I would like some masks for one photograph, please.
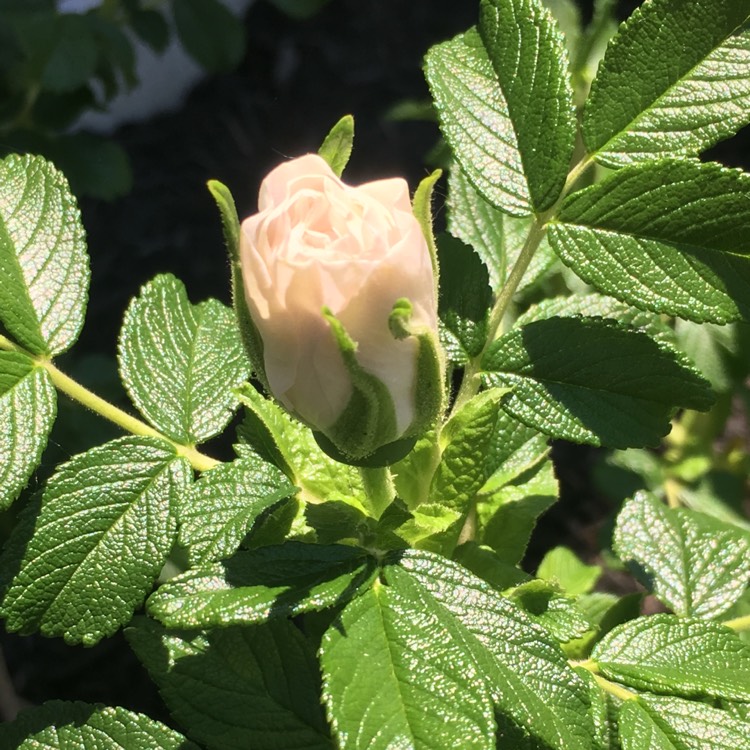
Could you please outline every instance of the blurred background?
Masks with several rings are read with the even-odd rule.
[[[85,329],[73,353],[59,365],[107,398],[122,402],[114,356],[123,312],[142,284],[158,273],[169,272],[183,280],[193,303],[211,296],[229,302],[228,274],[219,217],[205,184],[211,177],[223,181],[232,191],[241,217],[255,211],[259,181],[280,160],[316,150],[332,125],[345,113],[355,115],[355,149],[345,176],[350,183],[403,174],[413,188],[443,156],[420,64],[430,45],[448,39],[477,22],[477,0],[66,0],[0,0],[0,154],[29,151],[46,155],[66,173],[79,199],[91,255],[92,285]],[[59,698],[121,705],[169,722],[156,691],[119,635],[89,649],[1,633],[8,675],[0,675],[0,718],[9,718],[18,705]],[[562,501],[542,520],[529,551],[528,569],[533,570],[546,549],[564,543],[588,561],[599,552],[600,536],[615,505],[591,479],[600,456],[594,449],[559,444],[554,451],[562,487]],[[49,468],[85,447],[85,442],[115,436],[115,431],[76,410],[72,419],[60,419],[45,461]],[[750,137],[747,130],[708,154],[729,165],[750,168]],[[552,9],[590,22],[594,8],[590,0],[547,0]],[[634,0],[600,1],[621,21],[639,4]],[[0,516],[0,538],[4,538],[14,519]]]

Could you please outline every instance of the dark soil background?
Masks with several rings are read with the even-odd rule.
[[[141,285],[158,273],[169,272],[183,280],[193,303],[212,296],[228,302],[228,278],[219,218],[205,184],[210,177],[221,180],[232,190],[241,216],[255,211],[258,185],[264,174],[284,158],[316,150],[328,130],[343,114],[352,113],[356,121],[355,149],[346,177],[351,183],[402,174],[413,187],[428,171],[424,157],[439,138],[436,125],[426,122],[394,122],[386,116],[391,107],[404,100],[425,100],[428,96],[420,61],[429,47],[475,24],[478,3],[472,0],[335,0],[313,19],[296,23],[259,0],[246,16],[247,54],[236,72],[207,80],[191,94],[180,111],[121,129],[113,136],[131,155],[135,183],[131,195],[110,204],[85,200],[81,206],[88,235],[93,281],[86,325],[75,355],[101,355],[102,370],[111,371],[122,313]],[[0,643],[18,696],[33,704],[56,698],[121,705],[168,721],[155,689],[119,634],[91,649],[67,646],[60,641],[0,634]],[[552,546],[566,543],[588,558],[598,550],[597,531],[610,510],[591,485],[591,467],[597,456],[591,449],[559,444],[554,450],[563,491],[561,502],[542,520],[530,549],[531,566]],[[718,148],[713,155],[728,164],[749,166],[748,132]],[[639,3],[621,0],[617,10],[624,19]],[[0,678],[0,711],[12,704],[12,698],[3,697]],[[590,13],[590,2],[582,1],[583,13]]]

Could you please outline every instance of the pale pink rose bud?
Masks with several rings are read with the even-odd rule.
[[[263,348],[252,357],[265,370],[260,374],[277,400],[314,429],[324,434],[343,454],[354,459],[367,456],[385,444],[424,431],[434,419],[442,401],[442,372],[437,333],[436,286],[430,253],[421,228],[412,211],[407,183],[399,178],[375,181],[355,187],[342,183],[322,157],[310,154],[279,165],[261,182],[258,212],[241,222],[240,256],[247,307]]]

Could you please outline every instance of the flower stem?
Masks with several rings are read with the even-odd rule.
[[[153,437],[169,443],[175,447],[177,454],[187,459],[196,471],[205,471],[218,466],[220,462],[200,452],[193,447],[177,443],[149,425],[103,399],[62,372],[48,359],[27,352],[4,336],[0,335],[0,349],[22,353],[28,356],[40,367],[46,370],[52,382],[58,390],[85,407],[134,435]]]
[[[382,514],[391,503],[395,496],[395,491],[392,478],[388,467],[360,467],[359,470],[363,483],[366,495],[369,501],[371,511],[375,519],[379,519]]]

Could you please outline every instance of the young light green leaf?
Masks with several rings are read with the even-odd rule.
[[[155,681],[172,716],[197,740],[211,750],[238,750],[249,747],[258,750],[331,750],[332,746],[320,702],[320,680],[314,653],[297,627],[287,620],[279,619],[262,625],[214,629],[208,632],[170,632],[147,618],[139,618],[125,631],[128,641]]]
[[[625,701],[620,710],[618,720],[623,750],[750,750],[750,725],[733,718],[729,713],[699,702],[670,697],[643,695],[638,700]]]
[[[125,315],[118,348],[119,367],[125,385],[131,398],[138,408],[155,427],[176,441],[189,445],[204,441],[220,432],[230,420],[238,401],[233,390],[248,378],[249,370],[233,315],[226,307],[212,299],[195,306],[190,304],[183,284],[171,275],[160,275],[142,288],[140,296],[133,299]]]
[[[82,328],[88,294],[89,270],[83,227],[75,200],[63,175],[41,157],[11,155],[0,161],[0,319],[7,330],[19,343],[34,354],[55,355],[71,347]]]
[[[179,543],[187,549],[191,568],[226,557],[235,552],[261,513],[297,491],[281,471],[248,451],[245,456],[230,463],[226,463],[202,474],[185,497],[180,499],[178,510],[179,534]]]
[[[742,594],[750,582],[750,536],[735,528],[688,509],[670,509],[648,493],[640,492],[625,504],[618,516],[614,534],[614,550],[623,561],[634,561],[652,577],[654,594],[678,615],[712,619],[727,611]]]
[[[563,205],[558,222],[549,226],[549,242],[561,259],[585,281],[603,292],[642,309],[679,316],[693,321],[722,323],[750,317],[750,264],[747,247],[743,240],[750,232],[750,175],[715,164],[688,160],[668,159],[632,166],[618,171],[600,183],[572,194]]]
[[[147,594],[171,550],[176,533],[174,510],[177,496],[187,491],[190,469],[186,460],[178,457],[171,446],[152,438],[124,437],[79,455],[60,467],[47,484],[38,510],[35,503],[26,508],[25,522],[20,524],[3,556],[1,568],[12,572],[1,607],[9,630],[29,633],[39,629],[44,636],[62,636],[69,642],[90,645],[113,632],[128,619]]]
[[[0,509],[7,508],[26,484],[31,474],[38,465],[56,414],[56,392],[46,371],[38,367],[26,356],[18,353],[2,351],[0,355]]]
[[[326,161],[337,176],[341,177],[352,153],[354,136],[354,119],[352,115],[345,115],[335,124],[322,143],[318,153]]]
[[[79,748],[89,748],[99,750],[199,750],[197,746],[172,729],[143,715],[119,707],[115,708],[77,702],[51,701],[41,706],[25,710],[12,722],[0,724],[0,746],[6,750],[71,750]]]
[[[600,66],[584,111],[582,130],[585,144],[601,163],[616,167],[639,161],[681,154],[696,155],[721,139],[731,135],[750,121],[750,29],[742,27],[750,14],[747,3],[728,0],[695,3],[670,0],[653,0],[637,9],[612,41]]]
[[[641,333],[607,320],[595,318],[550,318],[513,329],[494,343],[485,354],[482,364],[489,384],[511,388],[500,405],[515,418],[550,436],[585,443],[615,447],[633,447],[656,443],[669,429],[669,418],[677,406],[705,410],[712,404],[709,386],[676,350]]]
[[[471,184],[457,163],[450,170],[448,181],[448,196],[446,204],[448,211],[447,226],[450,233],[472,247],[483,261],[489,271],[491,286],[494,290],[499,290],[505,281],[508,270],[515,262],[521,250],[530,227],[531,219],[511,217],[489,204]],[[545,237],[536,251],[519,287],[519,291],[533,284],[557,260]]]
[[[588,565],[581,561],[572,550],[566,547],[558,546],[548,552],[542,560],[537,571],[537,576],[548,581],[556,582],[569,596],[577,596],[588,593],[592,590],[602,573],[602,567],[598,565]]]
[[[475,497],[488,478],[486,461],[487,453],[491,448],[499,413],[498,403],[503,394],[502,389],[491,389],[478,394],[466,404],[446,423],[439,438],[440,458],[429,486],[426,504],[413,509],[414,519],[403,525],[397,532],[410,543],[439,550],[451,551],[457,542],[462,523],[473,506]]]
[[[492,702],[483,680],[477,678],[476,667],[448,613],[409,577],[395,567],[387,570],[385,582],[379,582],[348,604],[324,635],[319,651],[324,683],[323,694],[334,733],[342,750],[384,750],[397,747],[431,750],[459,747],[474,750],[494,750],[495,744]]]
[[[517,139],[519,154],[529,192],[531,205],[536,212],[544,211],[555,203],[565,183],[574,147],[576,122],[567,56],[562,35],[549,10],[538,0],[481,0],[479,31],[500,86]]]
[[[208,565],[173,578],[150,597],[147,604],[148,613],[170,628],[194,628],[249,624],[308,611],[315,611],[343,603],[357,596],[360,589],[368,585],[375,573],[375,560],[361,549],[339,545],[326,546],[293,542],[265,547],[249,551],[243,551],[224,561]]]
[[[592,656],[605,676],[642,690],[692,697],[709,696],[741,701],[750,699],[750,647],[744,645],[730,629],[707,621],[684,619],[671,615],[655,615],[648,617],[642,617],[619,626],[606,635],[595,647]]]
[[[473,656],[476,665],[472,671],[474,684],[485,681],[501,715],[518,728],[526,739],[556,750],[582,750],[590,748],[592,728],[587,714],[589,703],[587,686],[569,666],[558,645],[550,635],[507,599],[500,596],[492,587],[449,560],[431,553],[411,550],[404,553],[393,553],[384,572],[386,581],[412,579],[412,598],[427,602],[432,598],[431,608],[440,607],[451,619],[452,630],[463,643],[462,651]]]
[[[301,491],[301,498],[314,501],[342,501],[365,513],[367,503],[360,475],[356,468],[333,460],[319,448],[309,428],[294,420],[273,401],[266,398],[252,386],[248,385],[239,390],[240,401],[247,409],[246,417],[239,431],[239,437],[256,451],[261,457],[279,467]]]
[[[494,479],[489,482],[482,489],[477,502],[478,540],[493,549],[500,560],[508,564],[516,565],[520,564],[539,516],[555,503],[558,497],[558,485],[551,460],[547,459],[533,464],[530,468],[514,477],[508,482],[488,487]]]

